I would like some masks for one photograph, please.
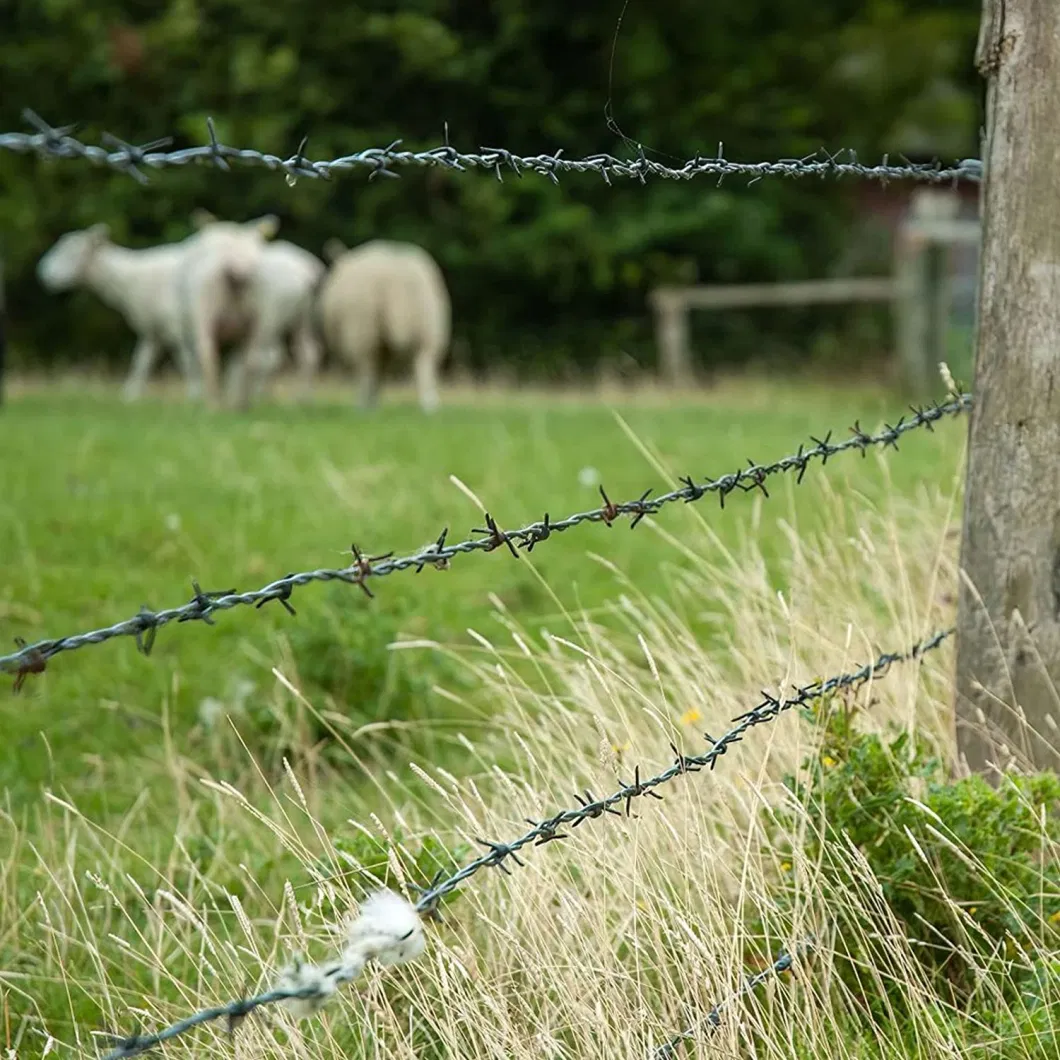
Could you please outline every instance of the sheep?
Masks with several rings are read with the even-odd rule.
[[[39,260],[36,271],[39,281],[48,291],[55,292],[81,287],[89,289],[106,304],[120,312],[137,337],[131,371],[123,388],[126,401],[138,397],[148,373],[164,346],[176,351],[187,384],[189,396],[195,396],[195,378],[186,364],[189,354],[182,344],[175,281],[180,260],[186,248],[183,242],[142,249],[127,248],[110,242],[110,229],[106,223],[97,223],[87,228],[64,234]]]
[[[248,231],[241,239],[230,226],[204,225],[183,241],[144,249],[127,248],[110,242],[110,227],[102,222],[64,235],[38,260],[37,275],[44,288],[54,292],[82,286],[92,291],[106,303],[119,311],[138,337],[123,395],[128,402],[139,397],[148,376],[166,347],[175,353],[190,398],[201,394],[201,375],[196,369],[194,325],[190,325],[180,295],[182,269],[189,252],[199,264],[206,258],[216,263],[242,246],[245,257],[249,240],[251,257],[257,241],[273,233],[278,222],[271,214],[242,226]],[[232,299],[221,299],[211,318],[218,342],[234,339],[247,330],[247,313]],[[238,273],[241,262],[234,261]]]
[[[254,221],[244,223],[215,221],[207,222],[188,240],[177,269],[176,286],[182,346],[195,354],[184,361],[189,371],[200,374],[207,403],[216,407],[220,402],[220,349],[225,343],[234,341],[240,346],[229,365],[228,390],[241,403],[245,402],[245,369],[247,357],[255,365],[268,363],[273,354],[261,346],[270,339],[259,327],[262,311],[255,298],[254,281],[261,264],[266,241],[275,235],[280,221],[273,215],[267,215]]]
[[[381,347],[386,346],[393,355],[412,361],[420,406],[425,413],[433,413],[438,407],[437,373],[451,339],[451,302],[443,275],[435,260],[422,248],[413,244],[374,239],[348,251],[338,240],[329,240],[323,251],[331,266],[322,284],[318,300],[319,318],[326,347],[352,366],[359,376],[362,407],[371,408],[377,400]]]
[[[237,405],[246,406],[250,392],[259,389],[264,377],[278,368],[283,356],[281,345],[286,336],[290,335],[292,352],[303,383],[307,384],[320,367],[321,351],[314,324],[315,294],[325,272],[324,262],[308,251],[290,242],[278,240],[265,244],[247,296],[255,311],[253,323],[254,333],[246,338],[246,352],[239,354],[230,367],[228,385]],[[210,213],[200,209],[192,214],[192,224],[201,231],[219,223]]]

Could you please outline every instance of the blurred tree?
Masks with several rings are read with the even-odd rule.
[[[104,129],[136,142],[172,132],[179,146],[203,142],[210,114],[223,141],[288,155],[308,133],[310,157],[328,157],[401,138],[410,149],[438,145],[447,120],[452,143],[466,149],[495,144],[527,154],[564,148],[568,155],[638,150],[606,127],[609,73],[619,128],[660,160],[718,149],[737,159],[799,156],[822,146],[855,148],[865,158],[888,151],[952,157],[975,152],[979,94],[970,62],[978,23],[979,0],[752,0],[713,6],[680,0],[661,6],[630,0],[612,53],[621,1],[364,0],[323,6],[285,0],[258,5],[219,0],[3,0],[1,128],[19,129],[24,105],[56,124],[81,119],[80,135],[95,139]],[[99,349],[122,361],[133,344],[120,321],[85,294],[56,302],[41,291],[32,272],[36,259],[62,231],[106,219],[118,240],[139,246],[184,237],[196,205],[236,219],[271,210],[282,216],[282,235],[318,252],[332,234],[349,244],[381,236],[416,240],[438,257],[452,286],[457,334],[466,340],[475,364],[500,361],[544,371],[565,361],[588,365],[623,350],[649,365],[654,355],[645,294],[657,282],[749,281],[824,275],[849,237],[848,184],[765,180],[751,188],[705,181],[604,184],[598,177],[568,177],[557,189],[545,178],[404,170],[400,181],[368,181],[363,171],[289,188],[280,175],[257,169],[221,174],[199,166],[155,172],[149,187],[87,165],[0,154],[0,228],[7,248],[13,346],[41,362],[82,358]],[[765,317],[738,346],[746,353],[767,344]],[[723,317],[710,324],[718,341],[735,337],[739,323]]]

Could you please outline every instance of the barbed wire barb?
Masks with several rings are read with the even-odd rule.
[[[208,143],[174,150],[162,150],[174,141],[167,136],[136,147],[109,133],[101,134],[101,145],[86,143],[73,135],[76,125],[53,127],[26,107],[21,117],[36,131],[0,133],[0,150],[63,159],[78,159],[126,173],[143,184],[148,180],[142,168],[157,170],[203,162],[230,173],[233,163],[283,172],[290,187],[300,178],[329,179],[336,172],[369,169],[369,179],[398,177],[394,167],[439,168],[461,172],[471,169],[490,171],[502,182],[505,168],[520,177],[530,170],[558,184],[560,174],[596,174],[610,184],[615,176],[646,183],[648,178],[686,180],[702,176],[717,176],[719,184],[727,177],[746,177],[751,184],[767,177],[847,177],[883,181],[910,180],[937,184],[981,181],[982,167],[979,159],[965,159],[946,167],[939,162],[892,164],[886,159],[872,166],[861,163],[854,152],[847,151],[847,161],[838,160],[844,152],[821,150],[803,158],[739,163],[723,158],[721,142],[716,157],[696,155],[676,167],[649,159],[641,146],[636,159],[623,159],[603,152],[581,158],[566,158],[562,147],[551,154],[521,156],[501,147],[483,147],[474,153],[459,152],[449,144],[447,123],[443,145],[420,151],[400,150],[400,138],[384,148],[369,148],[330,159],[310,160],[304,155],[308,134],[304,137],[294,155],[284,158],[252,148],[235,148],[219,142],[212,116],[206,119]]]
[[[620,516],[631,516],[632,527],[672,502],[695,502],[716,491],[723,509],[728,493],[765,490],[765,481],[775,474],[798,471],[797,484],[811,461],[820,460],[823,466],[830,457],[847,451],[894,445],[900,436],[971,408],[972,396],[964,392],[945,403],[925,406],[871,436],[855,425],[850,439],[832,443],[830,430],[822,440],[812,437],[813,447],[800,446],[797,452],[765,465],[752,465],[721,477],[696,483],[689,476],[678,489],[651,498],[648,490],[636,498],[620,503],[611,500],[601,485],[602,506],[555,521],[546,518],[516,530],[501,530],[492,514],[485,513],[486,527],[471,531],[480,535],[457,543],[446,544],[447,527],[435,542],[414,553],[396,557],[392,552],[368,558],[354,545],[352,565],[338,569],[325,568],[290,574],[253,591],[204,591],[193,581],[193,600],[181,606],[156,612],[143,608],[131,618],[97,630],[18,646],[20,651],[0,657],[0,671],[16,673],[16,692],[28,674],[42,672],[48,660],[58,654],[123,636],[134,636],[148,651],[158,629],[171,622],[203,621],[212,625],[215,613],[239,606],[258,606],[270,600],[280,600],[291,615],[296,613],[289,602],[294,588],[314,582],[338,581],[360,587],[369,599],[374,595],[365,582],[407,570],[421,571],[426,564],[444,570],[455,556],[478,551],[489,552],[505,546],[516,559],[521,558],[518,547],[531,548],[566,530],[587,523],[603,523],[610,527]]]

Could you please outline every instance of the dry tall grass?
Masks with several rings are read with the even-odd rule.
[[[475,649],[409,642],[394,649],[446,651],[474,673],[480,690],[475,702],[493,721],[472,746],[479,771],[457,778],[425,761],[381,769],[360,757],[360,737],[329,718],[367,782],[354,788],[307,754],[278,784],[238,758],[238,736],[233,734],[231,775],[209,777],[175,751],[149,774],[144,788],[169,800],[173,840],[168,851],[144,860],[136,847],[137,810],[130,814],[127,833],[104,835],[57,796],[42,811],[51,821],[47,845],[30,849],[16,820],[5,820],[14,845],[0,881],[0,935],[26,954],[25,966],[0,971],[14,1055],[96,1051],[102,1044],[78,1013],[91,1001],[114,1032],[152,1029],[187,1013],[265,987],[293,948],[319,958],[335,950],[337,922],[364,892],[355,868],[331,840],[335,825],[351,818],[372,835],[510,838],[572,801],[573,791],[609,792],[639,764],[649,773],[673,760],[669,744],[700,752],[704,730],[717,734],[760,693],[855,668],[884,650],[904,648],[953,620],[958,483],[936,483],[876,510],[856,495],[833,493],[822,476],[813,486],[831,515],[828,533],[810,540],[789,522],[780,583],[755,544],[755,524],[784,510],[782,496],[756,504],[740,549],[727,552],[701,515],[700,534],[673,541],[674,563],[650,592],[627,583],[619,570],[611,615],[570,614],[566,628],[526,630],[500,605]],[[840,1058],[909,1055],[910,1046],[859,1020],[863,999],[848,995],[831,972],[835,925],[881,903],[878,885],[857,849],[844,856],[845,910],[820,900],[820,866],[796,855],[790,865],[771,847],[764,822],[785,796],[780,780],[814,749],[816,733],[790,712],[752,733],[711,771],[680,778],[661,790],[666,800],[640,799],[632,818],[587,820],[564,841],[527,849],[511,877],[486,869],[465,884],[440,923],[429,927],[428,952],[412,966],[367,970],[319,1015],[298,1023],[279,1010],[247,1018],[234,1039],[236,1057],[563,1058],[614,1060],[639,1056],[701,1018],[782,947],[814,932],[819,944],[795,969],[727,1008],[719,1028],[684,1045],[685,1055]],[[950,648],[945,646],[919,663],[902,665],[859,691],[868,724],[904,726],[926,734],[943,755],[953,756],[949,695]],[[916,1057],[964,1056],[959,1032],[898,929],[876,940],[880,963],[865,971],[869,981],[905,985]],[[230,1049],[218,1024],[167,1047],[168,1056],[206,1056]],[[277,667],[277,709],[313,712],[288,664]],[[776,907],[774,882],[793,873],[800,897],[794,915]],[[264,864],[283,852],[305,868],[286,882]],[[770,937],[750,938],[747,923],[766,923]],[[1038,1056],[1031,1041],[1005,1056]],[[646,531],[666,535],[665,525],[646,521]]]

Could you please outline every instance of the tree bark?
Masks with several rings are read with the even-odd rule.
[[[976,64],[987,81],[987,113],[982,198],[983,227],[975,368],[961,552],[955,714],[959,755],[970,770],[994,776],[1009,765],[1056,769],[1059,764],[1057,720],[1060,715],[1060,8],[1057,0],[985,0]]]

